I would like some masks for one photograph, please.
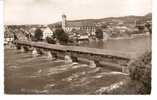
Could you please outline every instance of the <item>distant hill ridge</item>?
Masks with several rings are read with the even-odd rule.
[[[72,22],[85,23],[95,23],[93,24],[98,23],[105,22],[116,21],[121,20],[119,21],[128,22],[132,22],[136,20],[145,19],[151,20],[152,18],[152,13],[149,13],[143,16],[138,16],[132,15],[128,16],[116,17],[111,17],[96,19],[84,19],[72,20],[68,20],[68,22]],[[23,26],[38,26],[43,24],[23,24]],[[50,24],[46,24],[50,26],[53,25],[61,25],[61,21],[60,21]],[[8,26],[13,26],[11,25],[5,25]],[[18,26],[22,26],[20,25],[15,25]]]
[[[136,19],[137,21],[142,19],[146,20],[145,19],[151,20],[152,16],[152,13],[149,13],[143,16],[138,16],[132,15],[128,16],[116,17],[111,17],[96,19],[86,19],[72,20],[67,20],[67,22],[73,23],[71,22],[76,23],[83,23],[81,24],[86,23],[90,23],[88,24],[92,23],[96,24],[97,23],[105,22],[109,22],[113,21],[111,22],[117,21],[115,22],[120,21],[127,23],[131,23],[132,22],[133,23]],[[58,24],[61,25],[61,21],[51,24],[48,25],[54,25]]]

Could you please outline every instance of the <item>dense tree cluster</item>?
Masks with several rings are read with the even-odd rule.
[[[96,38],[101,39],[103,39],[103,31],[99,28],[97,28],[95,34],[96,32]]]
[[[46,37],[46,42],[50,44],[56,44],[56,40],[52,37],[54,36],[50,37]]]
[[[53,35],[55,39],[56,38],[58,40],[60,44],[67,44],[69,40],[68,34],[65,32],[64,31],[62,28],[57,28],[59,29],[56,29]]]
[[[37,28],[34,33],[34,36],[32,37],[32,41],[42,41],[43,35],[43,31],[39,28]]]
[[[143,94],[150,94],[151,90],[151,52],[146,52],[145,54],[141,56],[130,64],[129,67],[130,71],[130,75],[131,79],[139,82],[143,84],[144,87],[139,90],[140,93]]]
[[[150,34],[152,34],[152,25],[150,23],[146,23],[145,27],[148,29]]]

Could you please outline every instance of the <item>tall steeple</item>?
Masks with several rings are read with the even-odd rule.
[[[66,15],[64,13],[62,16],[62,28],[65,29],[66,25]]]

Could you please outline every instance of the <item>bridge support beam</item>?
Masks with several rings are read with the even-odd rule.
[[[69,55],[65,55],[64,59],[65,61],[65,63],[72,63],[72,60],[70,56]]]
[[[40,55],[37,50],[37,48],[33,48],[32,54],[34,58],[35,57],[36,57]]]

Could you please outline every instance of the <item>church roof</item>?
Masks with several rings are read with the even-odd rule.
[[[43,33],[53,33],[51,29],[48,27],[45,29],[44,29]]]

